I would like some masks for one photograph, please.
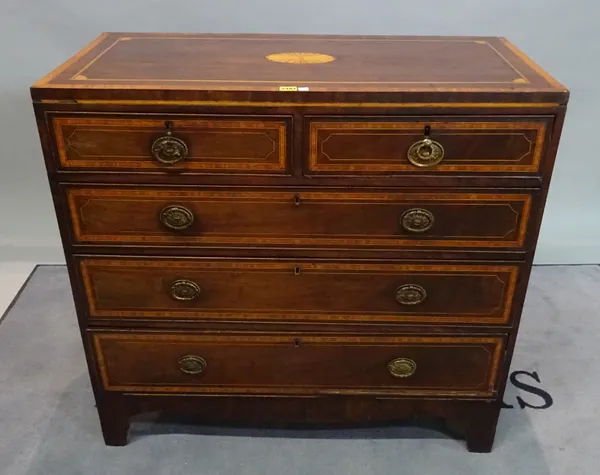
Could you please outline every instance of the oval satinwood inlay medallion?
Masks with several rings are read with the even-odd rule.
[[[268,60],[275,62],[293,64],[315,64],[326,63],[334,61],[335,57],[327,54],[306,52],[286,52],[282,53],[277,53],[266,56]]]

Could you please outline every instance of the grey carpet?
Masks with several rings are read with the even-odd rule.
[[[600,353],[597,349],[600,339],[600,266],[538,267],[534,269],[513,365],[513,382],[508,387],[504,402],[512,408],[503,409],[492,454],[469,454],[462,442],[428,429],[406,428],[312,431],[234,429],[163,425],[150,422],[134,423],[127,448],[111,448],[104,446],[79,339],[65,268],[39,267],[0,327],[0,474],[5,475],[58,475],[213,474],[306,475],[401,474],[528,474],[598,474],[599,435]]]

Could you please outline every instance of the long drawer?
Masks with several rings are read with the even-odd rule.
[[[196,189],[198,188],[65,186],[64,190],[72,222],[73,244],[130,244],[165,246],[183,245],[235,247],[275,246],[284,247],[396,249],[407,247],[501,248],[520,249],[525,248],[532,201],[537,199],[537,192],[475,192],[471,190],[450,192],[364,192],[341,190],[295,190],[265,191]]]
[[[218,335],[132,332],[116,333],[98,331],[90,334],[104,389],[111,391],[146,392],[178,392],[224,394],[352,394],[457,396],[490,397],[494,395],[504,346],[504,336],[336,336],[289,334],[273,335],[223,334]]]
[[[77,259],[87,298],[90,318],[196,319],[335,322],[350,321],[366,323],[387,322],[505,324],[510,321],[513,299],[520,268],[519,264],[442,263],[428,264],[347,261],[341,262],[299,261],[184,259],[82,257]]]

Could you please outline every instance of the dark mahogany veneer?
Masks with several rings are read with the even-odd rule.
[[[105,441],[109,445],[126,445],[130,417],[141,412],[181,413],[202,423],[345,426],[423,418],[443,419],[452,431],[465,438],[470,451],[487,452],[491,450],[569,94],[567,90],[503,37],[379,37],[106,33],[32,87],[31,92],[52,195],[63,242],[84,347]]]

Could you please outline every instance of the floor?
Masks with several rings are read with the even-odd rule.
[[[0,261],[0,316],[4,315],[9,306],[23,285],[30,275],[36,265],[31,262],[22,262]]]
[[[167,425],[149,421],[133,423],[129,445],[123,448],[104,446],[83,357],[65,268],[61,266],[39,266],[0,325],[0,475],[119,475],[152,474],[185,475],[295,474],[302,475],[441,474],[482,475],[519,474],[536,475],[597,474],[599,462],[600,422],[600,353],[597,349],[600,338],[600,266],[534,267],[509,385],[505,397],[494,450],[491,454],[468,454],[463,442],[429,429],[399,428],[312,431],[243,429]],[[16,266],[19,277],[26,271]]]

